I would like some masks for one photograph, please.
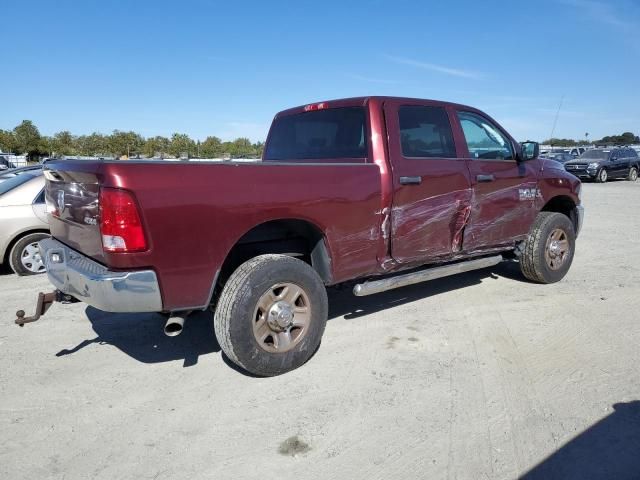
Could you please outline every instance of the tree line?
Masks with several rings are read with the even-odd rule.
[[[32,121],[24,120],[12,130],[0,130],[0,151],[25,154],[31,159],[49,156],[74,156],[137,157],[157,157],[220,158],[224,157],[237,158],[256,158],[262,156],[263,142],[252,143],[248,138],[238,138],[232,141],[223,141],[215,136],[208,136],[203,142],[194,140],[186,134],[174,133],[171,137],[157,136],[146,138],[135,132],[115,130],[109,135],[95,132],[89,135],[74,135],[68,131],[62,131],[50,136],[42,135]]]
[[[586,141],[570,139],[551,138],[542,142],[542,144],[564,147],[569,147],[587,144],[604,145],[623,145],[640,144],[640,137],[631,132],[625,132],[620,135],[605,136],[602,139],[590,142]]]
[[[135,132],[115,130],[109,135],[94,132],[89,135],[74,135],[68,131],[62,131],[50,136],[42,135],[31,120],[24,120],[12,130],[0,130],[0,151],[25,154],[31,159],[47,156],[75,156],[136,157],[140,156],[151,157],[225,158],[256,158],[261,157],[264,146],[263,142],[252,143],[248,138],[238,138],[232,141],[223,141],[215,136],[208,136],[203,142],[194,140],[186,134],[174,133],[171,137],[157,136],[146,138]],[[563,147],[582,145],[586,143],[614,145],[640,144],[640,138],[631,132],[625,132],[620,135],[606,136],[599,140],[588,142],[579,140],[554,138],[543,141],[542,144]]]

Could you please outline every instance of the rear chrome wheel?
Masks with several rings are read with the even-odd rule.
[[[250,373],[262,376],[278,375],[294,369],[305,363],[317,350],[327,321],[328,305],[326,290],[320,277],[312,267],[299,259],[284,255],[268,254],[250,259],[235,270],[224,286],[217,302],[214,320],[215,333],[222,350],[230,360]]]
[[[278,283],[269,288],[260,298],[255,311],[253,329],[254,336],[260,347],[269,352],[281,353],[292,349],[303,339],[308,330],[311,319],[311,303],[308,296],[302,287],[292,283]]]
[[[637,168],[633,167],[632,167],[630,171],[628,176],[628,180],[634,182],[638,179],[638,172]]]

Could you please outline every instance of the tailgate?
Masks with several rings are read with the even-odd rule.
[[[48,219],[52,236],[72,248],[99,261],[104,261],[101,237],[99,226],[99,174],[101,167],[101,161],[60,161],[47,163],[44,169],[46,180],[45,196],[49,213]]]

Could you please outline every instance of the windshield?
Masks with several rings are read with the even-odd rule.
[[[5,180],[0,183],[0,196],[12,190],[17,187],[26,183],[36,177],[42,175],[42,171],[28,171],[23,173]]]
[[[365,130],[365,110],[361,107],[346,107],[314,111],[280,117],[274,121],[264,155],[265,160],[327,159],[362,158],[367,158],[367,144]]]
[[[589,150],[582,154],[580,158],[589,159],[603,159],[607,158],[609,151],[601,150]]]

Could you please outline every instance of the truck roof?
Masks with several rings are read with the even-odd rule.
[[[371,100],[377,100],[381,102],[388,100],[405,101],[409,102],[424,101],[436,103],[445,106],[450,106],[467,110],[478,111],[476,108],[466,105],[454,103],[440,100],[390,96],[362,96],[360,97],[354,97],[321,101],[309,103],[305,105],[301,105],[280,111],[276,116],[288,115],[318,109],[317,107],[324,108],[358,106],[365,106]]]

